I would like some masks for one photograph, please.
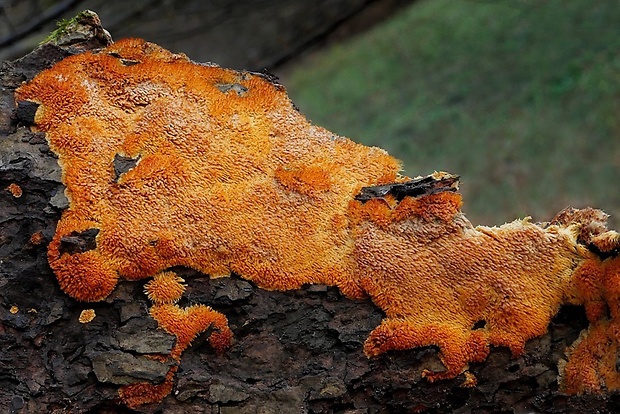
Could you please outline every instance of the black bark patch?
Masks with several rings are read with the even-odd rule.
[[[96,249],[96,237],[100,230],[95,228],[91,229],[88,229],[82,232],[71,232],[70,235],[62,237],[60,242],[59,251],[61,255],[65,253],[71,254],[82,253],[95,249]]]
[[[248,88],[238,83],[235,83],[231,84],[216,84],[215,86],[223,93],[227,93],[231,91],[232,91],[236,92],[238,96],[243,96],[247,94],[248,90]]]
[[[484,320],[479,320],[473,325],[472,330],[480,329],[483,329],[486,325],[486,321]]]
[[[15,111],[16,118],[21,122],[27,125],[31,125],[34,124],[35,117],[39,104],[31,101],[22,100],[24,101],[18,101],[16,110]]]
[[[437,179],[430,175],[428,176],[416,179],[403,183],[395,183],[376,186],[363,187],[360,192],[354,199],[364,202],[374,198],[382,198],[388,195],[393,195],[399,202],[407,196],[414,197],[425,196],[448,191],[453,192],[457,191],[456,183],[457,185],[460,176],[451,175]]]
[[[271,83],[275,86],[281,87],[282,86],[279,81],[279,77],[276,75],[270,72],[267,68],[263,68],[260,72],[256,73],[260,76]]]
[[[114,160],[114,170],[115,176],[114,181],[117,183],[121,175],[127,172],[135,167],[140,158],[139,156],[135,158],[127,157],[116,154]]]
[[[141,63],[141,62],[137,60],[125,59],[120,59],[121,64],[124,66],[132,66]]]
[[[608,251],[603,251],[597,246],[593,243],[589,243],[585,246],[589,249],[588,250],[595,254],[602,260],[606,260],[606,259],[620,255],[620,248],[613,249]]]
[[[262,71],[258,72],[251,72],[252,75],[254,75],[258,76],[262,78],[271,84],[276,90],[280,91],[284,91],[285,89],[283,85],[279,82],[279,77],[274,74],[270,72],[265,68],[263,68]]]
[[[120,63],[124,66],[132,66],[141,63],[141,61],[133,59],[129,59],[123,58],[123,56],[117,52],[108,52],[108,55],[117,59],[119,59]]]
[[[15,64],[15,68],[23,75],[23,80],[31,80],[43,69],[51,67],[51,66],[74,53],[59,46],[49,43],[38,46],[34,51],[23,57],[13,62]]]

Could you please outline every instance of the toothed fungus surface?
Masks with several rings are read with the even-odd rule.
[[[523,353],[526,340],[544,334],[551,318],[563,303],[584,305],[591,325],[568,351],[562,374],[562,387],[570,394],[620,388],[615,362],[620,336],[620,273],[618,233],[606,229],[606,214],[594,209],[566,209],[547,224],[535,224],[524,218],[498,227],[474,227],[459,210],[462,204],[455,175],[438,173],[415,179],[399,176],[399,162],[380,149],[363,146],[309,123],[292,105],[283,87],[263,75],[198,64],[143,40],[127,38],[99,51],[68,57],[17,90],[17,100],[38,103],[34,127],[46,133],[50,148],[58,155],[69,202],[48,250],[49,261],[63,290],[80,301],[99,301],[110,295],[119,278],[134,280],[153,277],[144,287],[153,304],[150,313],[177,341],[169,357],[178,360],[197,334],[211,328],[210,344],[220,353],[232,343],[232,335],[225,316],[203,304],[182,308],[176,304],[185,291],[184,281],[169,269],[175,266],[188,266],[215,277],[237,274],[268,290],[289,290],[310,283],[338,286],[350,298],[370,297],[385,313],[385,319],[370,335],[363,349],[369,357],[391,350],[437,345],[446,371],[423,373],[430,381],[464,374],[465,386],[475,386],[476,378],[467,370],[470,362],[483,362],[492,346],[507,346],[515,356]],[[120,389],[121,399],[130,406],[161,400],[172,390],[175,366],[161,385],[133,384]]]
[[[162,272],[154,276],[153,280],[149,281],[145,286],[145,291],[150,300],[156,304],[160,305],[172,303],[176,303],[182,296],[185,290],[184,281],[183,279],[172,272]]]

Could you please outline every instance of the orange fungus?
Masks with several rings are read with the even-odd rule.
[[[22,188],[17,184],[15,183],[11,183],[10,185],[6,187],[6,190],[10,192],[12,196],[16,198],[20,198],[22,196],[23,192]]]
[[[563,303],[584,304],[591,326],[570,350],[562,372],[562,387],[570,394],[620,388],[614,360],[620,341],[620,264],[617,258],[620,236],[606,227],[606,214],[594,209],[565,209],[548,224],[535,224],[524,218],[498,227],[474,227],[462,213],[457,176],[440,172],[414,179],[399,175],[400,163],[381,149],[363,146],[309,123],[292,105],[283,87],[263,75],[197,64],[143,40],[127,38],[99,51],[68,57],[18,89],[17,99],[38,103],[34,127],[46,133],[50,148],[58,155],[70,203],[48,248],[48,259],[64,292],[81,301],[99,301],[110,295],[119,278],[134,280],[153,277],[144,287],[154,304],[149,313],[178,340],[170,356],[177,361],[196,335],[212,327],[210,343],[220,353],[233,341],[225,316],[202,304],[185,308],[175,305],[186,289],[181,278],[167,269],[183,265],[217,277],[234,272],[263,288],[275,290],[296,289],[309,282],[337,286],[349,297],[369,296],[387,317],[368,337],[363,350],[371,357],[387,351],[437,345],[445,371],[422,373],[431,381],[464,374],[464,385],[473,387],[477,380],[468,370],[469,363],[484,361],[492,346],[507,346],[515,356],[521,354],[528,339],[545,334],[550,320]],[[121,388],[121,398],[130,406],[160,400],[172,390],[174,367],[162,385],[136,384]]]

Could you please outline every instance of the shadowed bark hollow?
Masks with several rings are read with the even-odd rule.
[[[588,324],[582,307],[566,307],[554,318],[546,335],[528,342],[524,356],[513,360],[506,348],[494,348],[486,362],[472,365],[471,372],[479,379],[476,388],[462,388],[464,377],[431,383],[420,377],[423,369],[443,370],[434,348],[392,352],[370,360],[363,354],[363,344],[370,331],[380,324],[383,314],[369,301],[352,301],[342,296],[336,288],[316,285],[289,292],[269,292],[237,277],[212,280],[206,275],[184,268],[175,269],[189,284],[183,304],[204,303],[225,314],[236,337],[233,346],[220,356],[207,344],[208,332],[196,339],[184,354],[173,392],[160,404],[145,405],[134,411],[117,404],[118,387],[138,381],[162,382],[170,366],[148,357],[152,354],[168,354],[175,341],[148,316],[149,303],[143,291],[144,282],[123,282],[104,302],[84,303],[75,301],[61,291],[47,262],[46,251],[62,211],[68,206],[57,161],[41,134],[29,130],[37,107],[14,101],[14,91],[20,84],[66,56],[106,45],[110,41],[100,27],[87,26],[85,31],[77,31],[67,44],[45,44],[18,61],[0,63],[0,294],[0,412],[21,413],[111,413],[115,412],[216,413],[362,413],[457,412],[461,413],[590,412],[619,412],[620,400],[617,395],[565,396],[557,390],[558,364],[567,348]],[[397,197],[440,190],[422,181],[391,186],[367,188],[360,194],[362,200],[389,194]],[[62,239],[63,249],[85,251],[91,248],[97,230],[87,230]],[[120,175],[137,160],[119,158],[115,174]],[[92,308],[96,316],[90,323],[79,323],[81,312]]]

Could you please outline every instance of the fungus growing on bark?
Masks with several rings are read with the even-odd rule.
[[[164,272],[157,275],[145,285],[146,294],[155,304],[150,310],[150,314],[158,323],[159,327],[176,337],[176,342],[170,353],[169,357],[179,362],[182,353],[191,343],[198,334],[211,328],[213,331],[209,337],[209,342],[216,352],[221,353],[231,345],[233,338],[233,334],[224,315],[204,305],[194,305],[183,309],[175,304],[179,300],[185,289],[184,280],[172,272]],[[173,365],[169,371],[163,384],[138,383],[122,387],[119,392],[122,401],[131,408],[147,403],[156,402],[164,398],[172,389],[174,377],[178,367]]]
[[[620,350],[620,256],[613,256],[601,261],[596,259],[583,262],[575,273],[574,280],[575,289],[585,307],[590,325],[567,351],[567,360],[562,364],[560,384],[564,392],[571,394],[596,393],[605,390],[620,390],[620,376],[617,357]],[[611,239],[617,239],[614,232],[608,232]],[[620,244],[616,242],[614,249],[618,249]]]
[[[185,290],[184,280],[173,272],[162,272],[162,273],[155,275],[154,278],[145,285],[145,291],[149,299],[157,305],[169,304],[176,303],[182,296]]]
[[[18,184],[12,183],[4,189],[10,192],[12,196],[16,198],[20,198],[22,196],[23,192],[21,188]]]
[[[196,335],[211,328],[210,344],[221,352],[233,341],[225,316],[202,304],[183,308],[175,304],[184,292],[183,280],[167,269],[185,265],[217,278],[233,272],[268,290],[296,289],[308,282],[336,286],[351,299],[369,296],[387,317],[370,335],[363,349],[369,357],[391,350],[437,345],[446,371],[423,373],[430,381],[464,374],[466,387],[477,383],[467,364],[485,360],[491,346],[507,346],[515,356],[523,353],[526,340],[545,333],[550,320],[562,303],[584,304],[592,327],[571,351],[562,376],[565,390],[576,393],[619,388],[608,363],[617,348],[620,289],[618,255],[620,236],[606,228],[606,215],[596,209],[565,210],[545,225],[519,220],[497,227],[473,227],[462,213],[457,176],[439,172],[414,179],[399,175],[400,163],[381,149],[363,146],[310,124],[292,105],[283,87],[258,74],[196,64],[141,39],[122,40],[97,53],[86,53],[65,59],[20,88],[16,95],[23,108],[35,108],[33,127],[46,133],[50,148],[58,155],[70,204],[60,220],[47,256],[63,290],[80,301],[100,301],[109,295],[120,278],[133,280],[154,277],[144,288],[154,304],[149,312],[162,328],[178,338],[170,356],[177,361]],[[175,366],[161,385],[135,384],[121,388],[121,399],[131,406],[162,399],[172,388]],[[596,362],[594,350],[605,349],[604,363]]]
[[[34,246],[40,245],[45,239],[41,231],[39,231],[32,234],[29,240],[29,243]]]

